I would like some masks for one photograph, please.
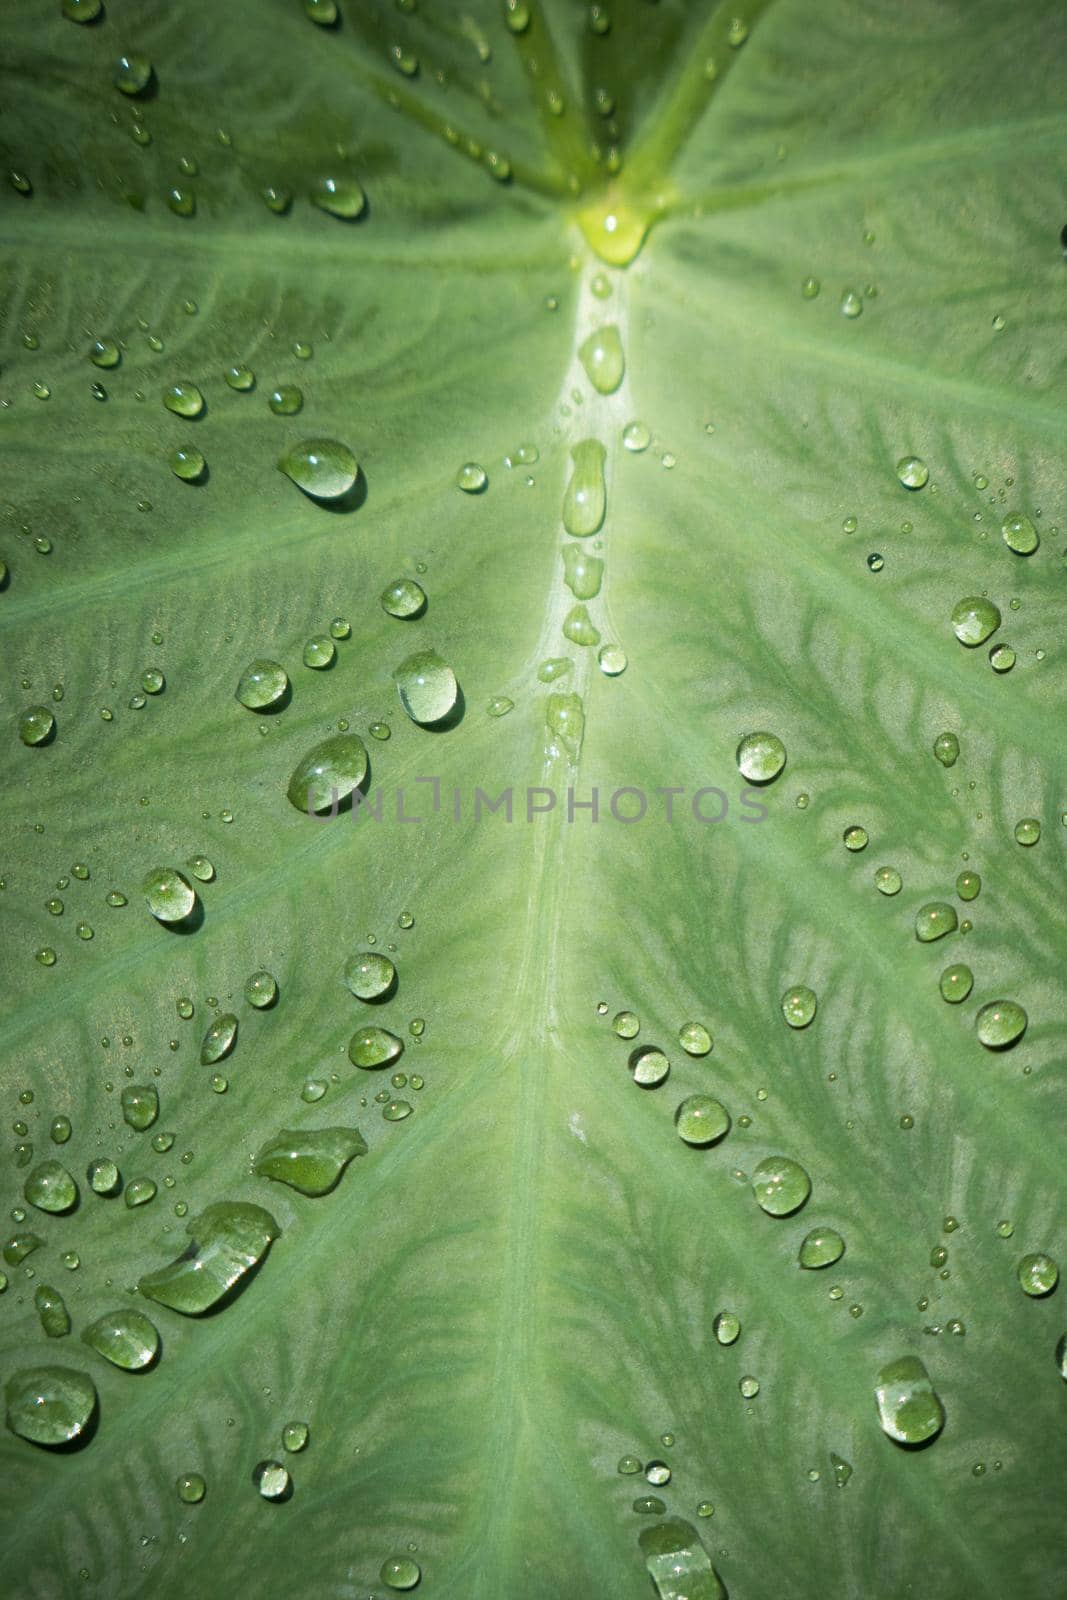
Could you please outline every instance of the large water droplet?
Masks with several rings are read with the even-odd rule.
[[[845,1241],[839,1233],[829,1228],[817,1228],[810,1231],[801,1243],[798,1255],[799,1266],[806,1269],[819,1269],[835,1263],[840,1259],[845,1250]]]
[[[903,486],[911,490],[917,490],[922,488],[929,482],[929,470],[925,461],[916,456],[908,456],[900,459],[896,467],[898,479]]]
[[[97,1393],[92,1380],[84,1373],[63,1366],[43,1366],[18,1370],[6,1383],[7,1426],[16,1434],[34,1443],[49,1447],[65,1445],[81,1436],[91,1421],[97,1407]]]
[[[256,658],[248,664],[242,673],[235,691],[235,698],[248,709],[259,710],[275,705],[286,695],[290,686],[287,674],[281,664],[266,658]]]
[[[946,768],[953,766],[958,758],[960,751],[959,739],[954,732],[947,731],[938,735],[933,747],[936,758]]]
[[[158,1118],[159,1106],[158,1092],[153,1085],[128,1085],[122,1088],[121,1101],[123,1117],[128,1126],[138,1131],[143,1131],[150,1127]]]
[[[675,1126],[679,1137],[689,1145],[703,1147],[717,1142],[728,1132],[731,1125],[730,1115],[718,1100],[702,1094],[688,1096],[681,1102],[675,1112]]]
[[[344,975],[345,982],[350,991],[360,999],[371,1001],[387,998],[396,984],[396,968],[389,958],[379,953],[363,951],[354,956],[346,965]]]
[[[598,392],[605,395],[613,393],[622,382],[625,366],[623,348],[618,328],[613,324],[607,324],[596,330],[580,346],[578,354],[589,381]]]
[[[278,1502],[286,1499],[292,1494],[292,1482],[290,1473],[284,1465],[273,1459],[265,1459],[256,1464],[252,1474],[252,1480],[260,1495],[264,1500]]]
[[[24,1183],[23,1192],[25,1199],[39,1210],[52,1214],[61,1214],[71,1210],[78,1201],[78,1187],[71,1173],[56,1160],[46,1160],[33,1169]]]
[[[403,1040],[381,1027],[369,1026],[360,1029],[353,1035],[348,1048],[348,1055],[353,1064],[364,1069],[377,1069],[389,1065],[399,1057],[403,1050]]]
[[[604,569],[603,560],[587,552],[583,545],[570,544],[563,546],[564,580],[577,600],[584,601],[595,597],[600,591]]]
[[[407,657],[393,672],[402,706],[413,721],[421,725],[430,725],[440,722],[452,712],[458,700],[459,690],[455,674],[445,661],[433,650],[424,650]]]
[[[629,1058],[629,1066],[634,1082],[643,1088],[650,1089],[655,1088],[664,1082],[670,1072],[670,1064],[666,1056],[658,1048],[651,1046],[642,1046],[632,1052]]]
[[[142,93],[151,83],[153,76],[152,64],[147,57],[133,52],[119,58],[114,71],[113,80],[114,86],[126,95],[136,96]]]
[[[296,766],[290,778],[287,793],[290,802],[300,811],[320,813],[328,810],[351,795],[366,774],[368,763],[366,749],[359,737],[352,734],[337,734],[312,747]]]
[[[421,1578],[421,1570],[418,1564],[408,1556],[392,1556],[384,1562],[380,1570],[380,1580],[389,1588],[399,1591],[411,1590],[417,1586]]]
[[[980,1041],[989,1049],[1003,1049],[1013,1045],[1022,1037],[1027,1028],[1028,1018],[1024,1008],[1012,1000],[997,1000],[984,1005],[979,1011],[976,1018],[976,1030]]]
[[[62,1295],[55,1288],[42,1284],[35,1289],[34,1300],[42,1330],[47,1338],[67,1337],[71,1329],[71,1319]]]
[[[639,1542],[658,1600],[726,1600],[727,1592],[711,1562],[707,1552],[694,1527],[682,1519],[670,1517],[643,1530],[639,1537]]]
[[[337,440],[325,438],[316,438],[302,441],[290,448],[278,463],[280,470],[286,474],[294,484],[311,498],[328,501],[339,499],[353,488],[359,472],[359,464],[349,448]]]
[[[694,1057],[701,1057],[712,1051],[713,1041],[710,1032],[701,1022],[688,1022],[679,1029],[679,1043],[685,1052]]]
[[[786,763],[787,755],[784,743],[777,735],[766,731],[751,733],[743,738],[737,747],[736,758],[738,769],[748,782],[762,785],[773,781],[782,771]]]
[[[278,982],[269,971],[260,970],[251,974],[245,982],[243,992],[245,1001],[257,1009],[266,1009],[274,1004],[278,995]]]
[[[209,1309],[229,1293],[259,1263],[280,1231],[272,1215],[261,1207],[245,1202],[222,1202],[210,1206],[186,1225],[192,1244],[170,1265],[141,1277],[137,1287],[144,1296],[186,1315],[197,1315]]]
[[[888,1437],[901,1444],[914,1445],[923,1443],[935,1437],[942,1429],[945,1419],[944,1409],[922,1362],[914,1356],[906,1356],[884,1366],[877,1376],[875,1392],[881,1426]]]
[[[785,1020],[791,1028],[800,1029],[807,1027],[815,1017],[818,1002],[815,992],[808,987],[801,985],[790,987],[782,996],[781,1007]]]
[[[21,741],[29,747],[40,746],[50,739],[56,726],[54,716],[48,707],[36,705],[27,708],[21,712],[18,722],[18,731]]]
[[[958,926],[958,918],[954,907],[944,902],[929,902],[918,909],[915,920],[915,928],[916,938],[921,942],[933,942],[956,930]]]
[[[200,416],[204,409],[204,399],[200,389],[187,380],[169,385],[163,392],[163,403],[166,409],[183,418],[192,419]]]
[[[1028,1296],[1036,1298],[1050,1294],[1056,1286],[1059,1276],[1058,1264],[1053,1258],[1043,1253],[1032,1253],[1024,1256],[1018,1263],[1017,1276],[1021,1287]]]
[[[418,616],[427,606],[427,596],[420,584],[409,578],[397,578],[387,586],[380,596],[380,603],[387,614],[400,619],[410,619]]]
[[[367,1147],[358,1130],[335,1126],[321,1129],[282,1130],[262,1146],[255,1159],[254,1170],[258,1175],[283,1182],[309,1198],[325,1195],[335,1187],[352,1157],[366,1153]]]
[[[572,473],[564,494],[562,518],[566,532],[577,537],[588,537],[599,530],[606,514],[606,490],[604,472],[606,453],[604,447],[598,440],[590,438],[580,442],[572,448]]]
[[[196,892],[184,875],[175,868],[167,867],[152,870],[143,880],[142,889],[150,911],[157,920],[164,923],[178,923],[191,914],[197,902]]]
[[[331,216],[343,220],[354,220],[362,215],[367,205],[365,192],[357,180],[350,177],[323,177],[316,180],[309,193],[309,197],[314,205]]]
[[[93,1350],[116,1367],[128,1371],[139,1371],[151,1365],[159,1349],[160,1340],[158,1331],[148,1318],[136,1310],[120,1309],[100,1317],[83,1330],[80,1338]]]
[[[1036,527],[1029,517],[1023,514],[1016,513],[1008,516],[1003,521],[1001,531],[1005,544],[1015,553],[1021,555],[1029,555],[1037,550],[1040,541]]]
[[[951,623],[957,639],[967,647],[974,648],[984,643],[1001,624],[1001,612],[987,597],[972,596],[961,599],[954,607],[951,614]]]
[[[753,1173],[752,1188],[758,1203],[767,1214],[778,1217],[789,1215],[803,1207],[811,1192],[811,1181],[805,1169],[792,1159],[781,1156],[771,1156],[760,1162]]]
[[[973,986],[973,973],[964,963],[950,965],[942,972],[939,982],[940,992],[944,1000],[950,1003],[960,1003],[968,997]]]

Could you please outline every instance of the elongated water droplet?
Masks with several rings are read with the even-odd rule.
[[[623,348],[618,328],[613,324],[607,324],[598,329],[587,338],[579,348],[579,358],[590,382],[597,391],[604,395],[613,393],[622,382],[625,366]]]
[[[245,1202],[222,1202],[210,1206],[186,1225],[192,1244],[170,1265],[141,1277],[137,1287],[143,1295],[186,1315],[197,1315],[211,1308],[234,1288],[260,1262],[280,1230],[272,1215],[261,1207]]]
[[[782,995],[781,1008],[785,1020],[791,1028],[800,1029],[807,1027],[815,1017],[817,1006],[817,997],[814,991],[802,984],[790,988]]]
[[[962,598],[954,607],[951,614],[951,623],[957,639],[968,648],[974,648],[985,642],[1000,625],[1002,620],[1000,610],[989,600],[981,595]]]
[[[434,650],[425,650],[409,656],[395,669],[393,674],[402,706],[413,722],[422,725],[432,725],[441,721],[454,710],[459,696],[459,689],[454,672]]]
[[[779,776],[786,763],[787,757],[786,749],[781,739],[775,734],[763,731],[749,734],[742,739],[737,748],[736,761],[739,770],[748,782],[761,785],[769,783]]]
[[[65,1445],[82,1436],[97,1408],[97,1393],[92,1381],[86,1374],[71,1368],[59,1366],[41,1366],[18,1370],[6,1383],[7,1426],[11,1431],[33,1443],[49,1447]]]
[[[71,1210],[78,1201],[78,1186],[70,1173],[60,1162],[49,1159],[34,1168],[25,1181],[23,1191],[25,1199],[41,1211],[53,1214],[61,1214]]]
[[[638,1541],[658,1600],[726,1600],[726,1591],[695,1528],[683,1519],[671,1517],[643,1530]]]
[[[905,1445],[921,1444],[935,1437],[944,1426],[945,1416],[944,1410],[923,1363],[915,1356],[905,1356],[884,1366],[877,1376],[875,1393],[881,1427],[890,1439]]]
[[[356,1156],[366,1153],[367,1147],[357,1130],[337,1126],[320,1129],[282,1130],[262,1146],[255,1159],[254,1171],[260,1176],[283,1182],[309,1198],[327,1194],[336,1186],[349,1162]]]
[[[296,766],[290,778],[287,793],[290,802],[300,811],[320,813],[328,810],[351,795],[366,774],[368,763],[366,748],[358,736],[351,734],[337,734],[312,747]]]
[[[737,1341],[741,1331],[741,1324],[739,1319],[733,1312],[723,1310],[717,1314],[713,1323],[713,1330],[717,1341],[720,1345],[727,1346]]]
[[[595,597],[600,591],[604,569],[604,560],[586,552],[584,546],[573,544],[563,546],[564,580],[577,600],[587,600]]]
[[[228,1012],[216,1018],[207,1029],[202,1042],[200,1054],[201,1065],[213,1064],[226,1057],[232,1050],[236,1041],[239,1025],[237,1016]]]
[[[953,766],[958,758],[960,751],[959,739],[955,733],[947,731],[940,734],[934,742],[934,753],[938,761],[946,768]]]
[[[200,389],[187,380],[169,385],[163,392],[163,405],[172,413],[187,419],[192,419],[200,416],[204,409],[204,399]]]
[[[688,1097],[681,1102],[675,1111],[675,1126],[679,1137],[688,1145],[703,1147],[717,1142],[728,1132],[731,1125],[730,1115],[718,1100],[708,1096],[697,1094]]]
[[[47,1338],[67,1337],[71,1329],[71,1319],[62,1295],[55,1288],[42,1284],[35,1289],[34,1300],[42,1330]]]
[[[123,1088],[121,1094],[121,1102],[123,1117],[128,1126],[138,1131],[144,1131],[157,1120],[159,1111],[159,1099],[157,1089],[151,1085],[128,1085]]]
[[[356,179],[349,177],[323,177],[316,180],[310,191],[309,197],[315,206],[333,217],[348,221],[356,219],[364,213],[367,202],[364,190]]]
[[[159,1349],[160,1340],[158,1331],[150,1320],[140,1312],[122,1308],[102,1316],[85,1328],[81,1335],[83,1342],[114,1366],[127,1371],[140,1371],[151,1365]]]
[[[799,1265],[806,1270],[819,1269],[835,1263],[841,1258],[845,1250],[845,1241],[839,1233],[829,1228],[817,1228],[810,1231],[801,1243],[798,1255]]]
[[[327,501],[339,499],[349,492],[355,484],[359,473],[359,464],[350,449],[338,440],[326,438],[315,438],[302,441],[290,448],[279,460],[278,467],[296,486],[313,499]]]
[[[593,623],[585,606],[577,603],[567,614],[563,622],[562,630],[566,638],[579,646],[590,647],[599,643],[601,635]]]
[[[811,1193],[811,1181],[805,1169],[792,1159],[781,1156],[771,1156],[760,1162],[753,1173],[752,1188],[758,1203],[767,1214],[778,1217],[790,1215],[804,1205]]]
[[[404,1047],[401,1039],[384,1029],[374,1026],[368,1026],[360,1029],[353,1035],[348,1048],[348,1055],[353,1064],[364,1069],[378,1069],[389,1065],[399,1057]]]
[[[598,440],[590,438],[580,442],[572,448],[572,473],[564,494],[562,518],[566,532],[577,537],[589,537],[601,528],[606,512],[606,490],[604,472],[606,453],[604,447]]]

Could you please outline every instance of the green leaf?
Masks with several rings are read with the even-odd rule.
[[[358,0],[197,0],[41,0],[4,22],[0,570],[6,746],[1,968],[9,1146],[0,1373],[17,1425],[0,1439],[13,1593],[173,1597],[243,1591],[361,1596],[411,1582],[439,1600],[665,1596],[686,1581],[735,1596],[1052,1596],[1060,1592],[1063,1354],[1064,762],[1064,35],[1054,0],[776,0],[772,3]],[[367,1156],[316,1199],[255,1172],[257,1150],[330,1127],[359,1128]],[[138,1310],[159,1329],[159,1358],[131,1376],[80,1339]],[[71,1209],[25,1211],[24,1185],[55,1162]],[[42,1283],[68,1307],[72,1335],[49,1341],[34,1300]],[[126,1087],[157,1089],[159,1118],[138,1130],[122,1117]],[[397,969],[384,987],[358,978],[375,951]],[[1036,1295],[1020,1286],[1022,1258],[1046,1262]]]

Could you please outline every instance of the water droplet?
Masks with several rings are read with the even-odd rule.
[[[118,1192],[121,1181],[119,1169],[113,1159],[101,1158],[90,1162],[87,1172],[87,1180],[94,1193],[104,1196],[111,1196]]]
[[[898,460],[896,468],[898,479],[903,486],[911,490],[918,490],[924,487],[929,481],[929,470],[925,461],[915,456],[907,456]]]
[[[604,644],[598,652],[598,664],[601,670],[606,676],[613,677],[621,675],[629,664],[625,653],[620,646],[611,644]]]
[[[705,1026],[698,1022],[686,1022],[679,1031],[679,1044],[686,1053],[695,1057],[702,1057],[711,1051],[713,1044],[712,1036]]]
[[[402,1040],[388,1031],[376,1026],[369,1026],[357,1030],[351,1038],[348,1049],[349,1058],[354,1065],[366,1069],[378,1069],[389,1065],[399,1057],[404,1048]]]
[[[166,202],[170,210],[180,217],[187,218],[193,216],[196,210],[196,202],[194,193],[190,190],[175,186],[167,192]]]
[[[954,765],[960,753],[960,745],[957,735],[949,730],[938,735],[933,747],[935,756],[944,767],[948,768]]]
[[[305,643],[302,654],[303,665],[315,670],[324,670],[333,665],[337,655],[336,646],[330,636],[321,634],[312,637]]]
[[[633,1502],[634,1513],[660,1516],[666,1512],[666,1504],[658,1496],[642,1496],[636,1498]]]
[[[39,746],[47,742],[53,735],[56,725],[54,716],[50,709],[41,705],[34,705],[27,708],[20,713],[18,724],[19,737],[24,744],[30,747]]]
[[[612,1027],[614,1031],[620,1038],[627,1039],[635,1037],[639,1031],[640,1025],[638,1017],[632,1011],[619,1011],[612,1020]]]
[[[206,1482],[202,1475],[194,1472],[181,1474],[176,1480],[175,1486],[179,1499],[186,1504],[197,1504],[202,1501],[206,1493]]]
[[[365,192],[357,179],[342,177],[324,177],[315,181],[310,191],[309,198],[316,207],[336,218],[343,220],[354,220],[364,213],[367,203]]]
[[[1020,555],[1031,555],[1039,546],[1039,537],[1036,527],[1030,518],[1024,514],[1016,513],[1005,518],[1001,528],[1002,536],[1009,549]]]
[[[587,600],[595,597],[600,591],[604,569],[603,559],[589,553],[583,545],[569,543],[563,547],[564,581],[577,600]]]
[[[525,0],[504,0],[504,13],[507,26],[513,34],[522,34],[528,29],[531,18],[530,8]]]
[[[199,450],[187,447],[181,447],[173,451],[168,458],[168,463],[173,474],[184,482],[197,483],[204,477],[206,468],[205,458]]]
[[[338,14],[336,0],[303,0],[303,6],[305,14],[312,22],[324,27],[331,27],[337,22]]]
[[[965,964],[955,964],[948,967],[942,972],[939,982],[940,991],[943,999],[950,1003],[960,1003],[968,997],[973,986],[973,974]]]
[[[613,324],[607,324],[594,331],[579,347],[579,358],[590,382],[599,393],[605,395],[613,393],[622,382],[625,365],[622,344],[618,328]]]
[[[184,381],[170,385],[163,390],[163,403],[166,409],[179,416],[191,419],[200,416],[204,409],[204,400],[201,391],[190,382]]]
[[[328,810],[352,794],[366,774],[368,762],[366,749],[359,737],[352,734],[337,734],[312,747],[296,766],[290,778],[287,793],[290,802],[300,811],[320,813]]]
[[[98,339],[89,347],[88,358],[90,362],[99,368],[108,369],[116,367],[120,363],[121,355],[118,345],[112,339]]]
[[[50,1129],[50,1137],[55,1144],[63,1144],[69,1141],[72,1131],[72,1125],[68,1117],[60,1115],[53,1119]]]
[[[272,1459],[265,1459],[256,1464],[252,1474],[252,1481],[263,1499],[274,1502],[282,1501],[292,1494],[292,1480],[287,1468],[282,1464]]]
[[[854,852],[861,851],[867,847],[869,840],[869,836],[866,829],[859,825],[851,825],[844,831],[843,841],[847,849]]]
[[[488,475],[483,467],[475,462],[467,462],[460,467],[456,476],[456,484],[458,488],[469,494],[477,494],[482,492],[488,487]]]
[[[668,1059],[659,1049],[651,1046],[643,1046],[634,1050],[629,1057],[629,1066],[634,1082],[643,1088],[652,1089],[663,1083],[669,1074],[670,1066]]]
[[[1014,836],[1017,843],[1025,847],[1032,847],[1039,842],[1041,835],[1041,824],[1038,818],[1022,818],[1016,824],[1014,830]]]
[[[330,1127],[321,1129],[282,1130],[262,1146],[254,1161],[254,1170],[257,1175],[285,1183],[305,1196],[315,1197],[327,1194],[336,1186],[349,1162],[356,1156],[366,1153],[367,1147],[357,1130],[343,1127]]]
[[[247,392],[255,386],[255,375],[251,368],[242,363],[238,363],[228,368],[224,373],[225,381],[230,388],[238,392]]]
[[[425,650],[408,656],[393,672],[402,706],[413,722],[422,725],[432,725],[441,721],[454,710],[459,696],[459,689],[454,672],[434,650]]]
[[[1002,620],[1000,610],[984,596],[970,596],[960,600],[954,607],[951,614],[951,623],[957,639],[968,648],[974,648],[984,643],[1000,625]]]
[[[39,1210],[52,1214],[61,1214],[71,1210],[78,1201],[78,1190],[76,1182],[68,1170],[55,1160],[46,1160],[33,1169],[25,1181],[23,1192],[25,1199]]]
[[[622,440],[625,448],[632,453],[641,453],[647,449],[651,442],[651,431],[643,421],[635,420],[626,425],[623,431]]]
[[[596,645],[600,639],[600,634],[590,618],[586,606],[577,604],[570,609],[565,618],[562,627],[563,634],[572,642],[580,646],[587,647]]]
[[[264,1256],[280,1229],[272,1216],[264,1208],[245,1202],[222,1202],[210,1206],[186,1225],[193,1244],[169,1265],[139,1278],[138,1289],[144,1296],[186,1315],[197,1315],[209,1309],[231,1291]]]
[[[158,1353],[160,1341],[158,1331],[148,1318],[136,1310],[119,1309],[100,1317],[83,1330],[81,1337],[84,1343],[113,1365],[125,1371],[138,1371],[150,1366]]]
[[[781,1007],[784,1018],[790,1027],[797,1029],[805,1028],[813,1021],[817,1008],[817,997],[814,991],[802,984],[790,988],[782,996]]]
[[[116,65],[113,76],[113,85],[126,95],[136,96],[142,93],[151,83],[153,76],[153,69],[150,61],[142,55],[132,53],[120,57]]]
[[[998,1000],[981,1007],[976,1018],[976,1028],[979,1039],[987,1048],[1000,1050],[1014,1045],[1026,1031],[1028,1020],[1026,1011],[1015,1002],[1008,1000]]]
[[[863,301],[861,297],[856,291],[849,289],[844,292],[840,305],[840,310],[845,317],[851,319],[858,318],[863,312]]]
[[[159,1113],[159,1099],[157,1090],[151,1085],[144,1086],[128,1085],[123,1088],[121,1094],[121,1105],[124,1122],[136,1131],[144,1131],[155,1123]]]
[[[942,1429],[945,1419],[944,1409],[922,1362],[914,1356],[906,1356],[884,1366],[877,1376],[875,1392],[881,1426],[888,1437],[899,1443],[909,1445],[921,1444],[935,1437]]]
[[[387,586],[380,596],[380,602],[384,610],[391,616],[403,619],[415,618],[425,609],[427,602],[426,593],[415,580],[408,578],[397,578]]]
[[[931,902],[921,906],[915,916],[915,930],[917,939],[921,942],[933,942],[956,930],[958,926],[957,912],[950,904],[943,902]]]
[[[999,673],[1005,673],[1011,670],[1016,663],[1016,652],[1008,645],[1000,642],[989,651],[989,659],[993,670]]]
[[[280,664],[267,658],[256,658],[248,664],[242,673],[235,692],[235,698],[244,706],[254,711],[275,705],[287,694],[290,686],[288,676]]]
[[[200,1052],[200,1061],[202,1065],[214,1064],[228,1055],[233,1048],[236,1041],[239,1026],[237,1017],[231,1013],[226,1013],[219,1016],[208,1028],[203,1039]]]
[[[792,1159],[781,1156],[771,1156],[760,1162],[753,1173],[752,1188],[758,1203],[765,1212],[773,1216],[787,1216],[800,1209],[811,1194],[811,1181],[805,1169]]]
[[[11,1431],[33,1443],[49,1447],[65,1445],[80,1437],[89,1424],[97,1408],[97,1394],[92,1379],[77,1370],[60,1366],[42,1366],[18,1370],[6,1383],[7,1424]]]
[[[184,875],[175,868],[166,867],[152,870],[143,881],[142,888],[149,910],[157,920],[166,924],[178,923],[191,914],[197,903],[196,892]]]
[[[678,1106],[675,1113],[675,1127],[680,1138],[689,1145],[699,1147],[709,1146],[722,1138],[729,1130],[731,1123],[729,1114],[719,1101],[711,1097],[699,1094],[687,1097]]]
[[[963,902],[969,902],[977,898],[981,888],[981,878],[975,871],[965,870],[958,874],[955,884],[957,895]]]
[[[62,1295],[55,1289],[43,1284],[37,1287],[34,1294],[34,1302],[43,1332],[47,1338],[57,1338],[66,1337],[71,1332],[71,1319]]]
[[[62,13],[67,19],[80,24],[86,24],[95,21],[101,14],[103,7],[103,0],[62,0]]]
[[[580,442],[571,449],[572,471],[563,499],[562,518],[566,532],[577,537],[588,537],[600,529],[606,513],[606,489],[604,476],[605,448],[598,440],[590,438]]]
[[[755,732],[744,737],[737,747],[736,762],[739,770],[749,783],[763,785],[771,782],[780,774],[786,763],[787,756],[784,744],[777,735],[767,732]]]
[[[345,983],[352,993],[360,999],[371,1001],[387,998],[395,986],[397,975],[393,962],[378,952],[360,952],[347,963],[344,974]]]
[[[802,297],[809,300],[818,297],[821,289],[821,284],[820,280],[812,276],[808,276],[802,281],[801,288]]]
[[[129,1210],[151,1202],[155,1198],[157,1191],[157,1185],[153,1180],[145,1178],[138,1178],[130,1181],[126,1186],[124,1192],[124,1203]]]
[[[490,717],[497,718],[507,715],[514,707],[515,702],[506,696],[495,695],[491,697],[487,704],[487,713]]]
[[[669,1466],[661,1460],[653,1460],[648,1463],[644,1470],[644,1475],[648,1483],[656,1487],[661,1487],[670,1482],[672,1474]]]
[[[406,1556],[393,1556],[385,1561],[380,1570],[380,1579],[387,1587],[399,1591],[407,1591],[417,1586],[421,1578],[421,1569],[415,1561]]]
[[[264,1009],[274,1005],[279,991],[277,981],[269,971],[260,970],[251,974],[245,983],[243,992],[246,1002],[257,1009]]]
[[[1012,1237],[1014,1232],[1014,1225],[1009,1219],[1003,1219],[997,1223],[995,1231],[998,1237],[1005,1239]]]
[[[801,1243],[798,1255],[799,1266],[806,1269],[818,1269],[836,1263],[845,1252],[845,1241],[839,1233],[829,1228],[817,1228],[810,1231]]]
[[[1032,1253],[1024,1256],[1018,1263],[1017,1275],[1021,1288],[1030,1297],[1042,1297],[1051,1293],[1058,1281],[1059,1273],[1058,1263],[1045,1253]]]
[[[287,416],[297,414],[303,407],[303,394],[298,386],[291,384],[283,384],[274,389],[268,399],[268,406],[274,414]]]
[[[853,1474],[853,1468],[850,1463],[831,1450],[829,1457],[833,1471],[836,1486],[842,1488],[846,1486]]]
[[[325,438],[315,438],[302,441],[292,447],[278,462],[278,467],[296,486],[313,499],[330,501],[339,499],[349,492],[355,484],[359,473],[359,464],[349,448],[337,440]]]

